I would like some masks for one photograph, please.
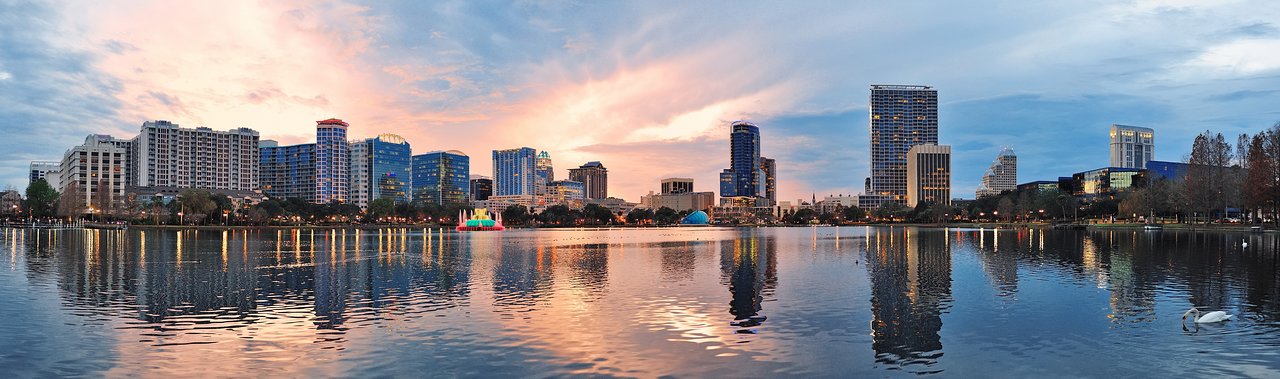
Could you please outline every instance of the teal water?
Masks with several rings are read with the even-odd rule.
[[[55,231],[0,229],[0,372],[7,377],[78,376],[435,376],[518,377],[536,376],[831,377],[868,376],[1024,377],[1209,376],[1280,377],[1280,285],[1277,235],[1220,233],[827,227],[823,228],[703,228],[516,231],[460,234],[443,230]],[[1235,314],[1235,320],[1215,325],[1182,324],[1181,315],[1192,306]]]

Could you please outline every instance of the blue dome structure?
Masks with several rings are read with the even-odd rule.
[[[709,217],[708,214],[702,211],[695,211],[687,216],[682,220],[681,224],[688,225],[707,225],[709,221]]]

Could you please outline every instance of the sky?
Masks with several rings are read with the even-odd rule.
[[[528,146],[551,153],[559,179],[583,162],[600,161],[609,169],[609,195],[636,201],[666,177],[693,177],[697,191],[718,191],[718,172],[728,166],[729,123],[748,119],[761,127],[763,156],[777,159],[780,200],[860,193],[869,170],[867,101],[870,84],[926,84],[939,90],[939,143],[953,145],[953,197],[971,198],[982,174],[1003,147],[1012,147],[1019,156],[1018,182],[1050,179],[1108,165],[1108,129],[1113,122],[1156,129],[1155,159],[1181,161],[1196,134],[1209,129],[1231,136],[1256,133],[1280,121],[1280,7],[1268,1],[898,1],[894,2],[612,1],[219,1],[189,2],[132,0],[43,2],[0,0],[0,184],[24,189],[30,160],[56,160],[92,132],[132,139],[144,121],[160,119],[218,130],[248,127],[284,144],[313,142],[315,121],[335,117],[350,121],[349,137],[365,138],[388,132],[405,136],[415,153],[458,149],[471,156],[473,174],[492,175],[491,150]]]

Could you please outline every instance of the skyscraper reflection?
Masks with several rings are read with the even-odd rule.
[[[429,256],[422,261],[406,259],[405,249],[417,245],[406,231],[366,232],[358,239],[355,231],[204,231],[83,231],[40,231],[27,240],[24,253],[35,258],[52,251],[72,252],[29,261],[25,268],[34,276],[55,278],[67,304],[74,308],[138,319],[172,332],[188,329],[192,318],[219,318],[218,327],[234,328],[259,322],[265,310],[294,317],[311,314],[315,329],[342,329],[352,316],[352,309],[413,308],[429,311],[455,306],[469,297],[470,259],[454,242],[432,238]],[[365,312],[358,317],[377,318],[380,314]],[[276,248],[294,253],[277,254]]]
[[[514,316],[516,312],[532,311],[540,301],[545,301],[550,294],[554,278],[555,257],[559,247],[536,243],[534,244],[523,244],[511,247],[501,243],[494,252],[497,256],[498,262],[494,267],[492,276],[494,304],[498,312]]]
[[[871,283],[871,299],[873,347],[877,363],[907,366],[920,364],[931,365],[943,354],[940,333],[942,326],[941,314],[951,305],[951,253],[945,232],[935,230],[922,232],[912,228],[905,229],[883,230],[869,237],[866,261]]]
[[[573,245],[565,255],[568,260],[569,280],[574,289],[587,295],[585,300],[590,301],[599,297],[608,283],[609,274],[608,270],[610,247],[609,243]]]
[[[741,231],[738,237],[731,241],[722,241],[721,256],[722,278],[727,279],[731,296],[729,313],[735,317],[732,325],[747,328],[758,326],[768,318],[760,314],[765,296],[771,297],[777,283],[776,240],[771,236],[760,236],[757,231],[749,229]]]
[[[411,376],[425,372],[447,376],[589,375],[746,377],[763,375],[876,377],[941,372],[960,377],[1007,374],[993,363],[1017,362],[1010,376],[1060,375],[1173,376],[1188,369],[1167,358],[1226,351],[1205,373],[1245,376],[1271,352],[1280,315],[1276,249],[1280,235],[1268,233],[1096,230],[991,231],[861,227],[856,230],[819,228],[700,228],[616,230],[518,230],[501,233],[458,233],[435,230],[206,230],[178,233],[170,230],[92,231],[0,230],[0,293],[5,302],[0,367],[39,367],[32,376],[197,376],[209,372],[251,372],[265,376]],[[1234,320],[1190,336],[1177,331],[1178,318],[1191,304],[1237,315]],[[1017,296],[1000,297],[998,287],[1017,284]],[[780,276],[788,279],[785,294],[776,293]]]
[[[1016,294],[1018,287],[1018,268],[1020,256],[1029,249],[1029,245],[1033,243],[1030,229],[992,229],[980,232],[987,234],[986,238],[991,244],[984,249],[980,249],[983,269],[1001,296],[1010,296]]]

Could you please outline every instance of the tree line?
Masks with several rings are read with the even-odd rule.
[[[1276,223],[1280,204],[1280,122],[1256,134],[1241,134],[1232,139],[1220,133],[1206,130],[1195,137],[1189,153],[1184,158],[1185,172],[1172,178],[1156,177],[1148,172],[1129,188],[1085,199],[1059,190],[1018,190],[979,199],[970,204],[967,216],[1000,214],[996,219],[1011,220],[1039,217],[1042,209],[1046,219],[1073,218],[1103,218],[1156,220],[1185,223],[1231,222],[1254,223]]]

